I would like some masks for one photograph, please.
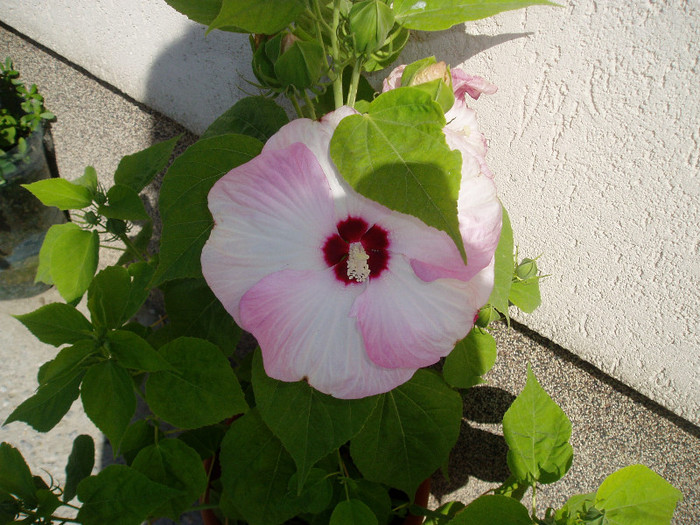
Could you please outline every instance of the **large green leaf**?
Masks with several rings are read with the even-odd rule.
[[[490,370],[494,365],[497,355],[496,343],[493,337],[486,331],[475,326],[465,338],[459,342],[445,360],[443,368],[443,376],[448,384],[460,388],[467,388],[483,382],[481,376]]]
[[[509,296],[512,283],[513,273],[513,234],[509,216],[504,206],[502,209],[502,227],[498,246],[495,253],[494,286],[488,302],[509,319],[508,314]]]
[[[267,427],[256,409],[252,409],[242,417],[233,422],[222,443],[220,457],[224,494],[251,525],[277,525],[294,516],[302,509],[302,499],[296,496],[296,490],[289,488],[290,480],[296,471],[294,461],[280,442]]]
[[[539,278],[535,277],[527,280],[517,280],[513,281],[511,287],[509,295],[509,301],[525,313],[532,313],[541,303],[541,298],[539,284]]]
[[[165,0],[169,5],[189,18],[201,24],[208,26],[216,17],[221,9],[222,0]]]
[[[340,122],[332,138],[330,148],[332,159],[346,180],[360,193],[394,210],[416,216],[429,225],[448,233],[464,256],[463,243],[458,229],[457,200],[461,176],[461,155],[447,146],[442,129],[445,124],[443,112],[428,94],[414,88],[400,88],[382,94],[371,103],[367,114],[348,116]]]
[[[129,187],[137,194],[148,184],[150,183],[157,174],[165,168],[180,137],[176,136],[169,140],[157,143],[141,151],[131,155],[124,156],[121,160],[114,175],[115,188],[121,185]],[[119,197],[126,198],[121,195],[115,195],[115,197]],[[113,204],[110,197],[110,206]],[[114,217],[117,218],[126,218],[124,217]]]
[[[109,465],[97,475],[86,478],[78,485],[77,495],[83,504],[78,513],[77,518],[79,522],[85,525],[138,525],[151,515],[156,508],[169,499],[178,495],[178,491],[150,480],[144,475],[129,467],[122,465]]]
[[[155,510],[154,514],[177,520],[205,490],[207,485],[207,475],[200,457],[197,452],[178,439],[163,439],[141,450],[132,463],[132,468],[144,474],[151,480],[177,490],[180,494],[166,501]]]
[[[51,274],[51,254],[56,240],[67,231],[76,230],[80,230],[80,227],[74,223],[68,222],[68,223],[52,225],[48,230],[45,236],[39,252],[39,262],[35,282],[43,282],[47,284],[53,284],[53,280]]]
[[[50,303],[30,313],[15,316],[30,332],[42,342],[56,346],[74,343],[80,340],[90,338],[92,331],[92,324],[73,306],[61,303]]]
[[[534,523],[528,513],[528,509],[517,500],[505,496],[497,495],[486,495],[478,498],[461,511],[450,521],[450,525],[531,525]]]
[[[165,305],[173,332],[179,335],[185,335],[203,338],[217,344],[225,355],[231,355],[234,351],[242,333],[242,331],[209,288],[204,279],[182,279],[167,283],[164,287],[164,293]]]
[[[341,400],[321,393],[311,387],[305,382],[281,382],[268,377],[263,368],[261,353],[257,352],[254,359],[252,378],[257,406],[261,416],[274,435],[279,438],[296,463],[299,473],[298,482],[300,491],[311,468],[315,463],[352,438],[362,427],[377,403],[377,396],[355,400]]]
[[[98,213],[108,218],[134,221],[145,220],[149,218],[138,192],[129,186],[121,184],[116,184],[107,191],[107,204],[99,206]]]
[[[90,189],[80,184],[76,184],[60,178],[53,178],[51,179],[41,180],[30,184],[22,185],[38,198],[44,205],[57,207],[62,210],[81,209],[91,205],[93,196]]]
[[[82,380],[81,397],[85,412],[93,422],[109,439],[114,450],[118,450],[121,439],[136,409],[136,399],[133,383],[128,372],[111,359],[90,367]]]
[[[434,31],[447,29],[453,25],[468,21],[489,17],[504,11],[516,9],[534,5],[557,5],[546,0],[425,0],[418,2],[414,0],[395,0],[392,4],[397,21],[407,28],[426,31]]]
[[[51,277],[60,294],[67,302],[71,302],[81,297],[87,289],[96,271],[99,257],[99,237],[96,231],[75,230],[71,229],[62,233],[53,243],[53,248],[51,252]]]
[[[377,525],[378,521],[376,516],[368,506],[362,501],[355,499],[349,499],[338,503],[331,516],[329,525],[354,525],[358,524],[369,525]]]
[[[25,501],[28,505],[33,506],[37,503],[36,491],[31,472],[19,450],[4,442],[0,444],[0,490],[16,496]]]
[[[85,478],[90,475],[94,466],[95,458],[95,448],[93,438],[88,435],[83,434],[78,436],[74,439],[72,449],[65,469],[66,473],[66,481],[62,498],[64,502],[68,502],[76,496],[78,484]]]
[[[215,345],[205,340],[187,337],[181,337],[163,346],[159,351],[175,370],[160,371],[151,373],[146,384],[146,401],[155,414],[172,424],[183,429],[192,428],[213,424],[239,413],[245,412],[248,408],[238,381],[227,359]]]
[[[445,384],[440,376],[431,371],[419,370],[409,382],[379,397],[377,405],[364,427],[351,441],[350,453],[353,459],[365,478],[399,488],[410,495],[414,494],[418,485],[445,462],[458,437],[462,412],[462,401],[459,395]]]
[[[159,266],[154,277],[154,286],[176,278],[201,277],[201,251],[213,225],[213,220],[207,206],[207,196],[214,183],[233,168],[250,160],[260,152],[263,143],[253,138],[243,135],[228,134],[201,140],[194,144],[173,162],[164,179],[160,192],[159,207],[163,224]]]
[[[306,2],[302,0],[223,0],[222,6],[218,16],[211,22],[209,30],[234,26],[251,33],[258,33],[272,35],[287,27],[301,13],[306,9]]]
[[[559,406],[554,402],[539,384],[530,366],[528,365],[526,386],[507,411],[503,418],[503,433],[509,448],[507,460],[511,472],[519,479],[531,484],[537,482],[546,484],[554,482],[563,477],[571,466],[574,451],[568,441],[571,434],[571,423]]]
[[[681,492],[656,473],[644,465],[631,465],[615,472],[606,478],[600,486],[595,496],[595,507],[605,514],[605,523],[611,525],[661,525],[670,524],[676,505],[682,498]]]
[[[226,134],[237,134],[248,135],[265,142],[285,124],[289,121],[287,114],[274,100],[261,96],[249,96],[240,100],[213,122],[202,135],[200,139]]]
[[[130,295],[131,278],[127,270],[119,266],[110,266],[99,272],[92,281],[88,289],[88,299],[87,303],[91,316],[92,321],[97,327],[118,328],[124,320],[124,314]]]
[[[105,345],[111,354],[122,367],[141,372],[154,372],[164,370],[173,370],[171,364],[145,340],[133,332],[126,330],[115,330],[107,333]]]

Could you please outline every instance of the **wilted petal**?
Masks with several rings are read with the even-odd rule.
[[[391,369],[377,366],[368,357],[355,319],[348,316],[352,303],[365,291],[365,286],[339,286],[331,270],[321,271],[282,271],[266,277],[245,294],[241,302],[241,326],[255,335],[262,351],[265,370],[269,376],[284,381],[296,381],[305,379],[317,390],[339,398],[352,399],[386,392],[410,379],[416,369],[395,368]]]
[[[369,358],[379,366],[417,368],[431,365],[451,351],[458,340],[465,337],[472,327],[474,318],[478,311],[488,300],[493,284],[493,271],[483,271],[467,282],[454,279],[441,279],[428,283],[420,279],[414,274],[408,261],[401,257],[394,257],[388,271],[384,272],[380,278],[370,281],[370,287],[354,302],[351,314],[356,316]]]
[[[456,98],[464,101],[466,93],[476,101],[481,94],[493,94],[497,92],[497,87],[480,76],[470,75],[458,68],[451,69],[453,84],[453,90]]]

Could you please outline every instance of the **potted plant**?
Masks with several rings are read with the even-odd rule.
[[[4,424],[22,420],[42,432],[50,431],[79,396],[86,413],[125,460],[93,475],[94,443],[87,435],[76,438],[62,488],[32,475],[19,450],[6,443],[0,448],[0,522],[134,524],[161,516],[177,519],[188,508],[206,511],[208,520],[256,525],[299,524],[496,524],[669,523],[680,493],[641,464],[612,474],[595,493],[574,496],[559,509],[537,509],[537,489],[564,476],[572,464],[571,423],[527,369],[527,384],[502,421],[512,476],[500,487],[468,504],[452,502],[431,510],[414,494],[446,461],[458,437],[463,407],[460,392],[479,383],[496,359],[495,342],[488,329],[514,305],[527,313],[539,306],[539,269],[535,259],[514,260],[513,232],[485,160],[486,148],[473,108],[480,95],[496,92],[491,83],[429,57],[392,70],[377,94],[362,75],[388,67],[399,56],[411,29],[435,30],[536,2],[477,3],[473,2],[279,1],[274,11],[262,0],[248,2],[244,11],[229,3],[169,0],[177,9],[212,28],[250,32],[254,73],[264,95],[244,98],[218,119],[166,170],[159,201],[162,235],[157,253],[149,250],[153,227],[138,194],[168,163],[178,137],[121,159],[110,188],[99,188],[92,167],[77,181],[43,180],[27,186],[43,203],[71,211],[74,222],[51,227],[40,253],[39,278],[53,282],[66,302],[49,304],[16,318],[43,342],[58,347],[56,357],[41,367],[37,392],[14,410]],[[153,290],[163,293],[166,320],[147,327],[131,320]],[[101,239],[121,240],[123,253],[119,262],[96,273]],[[292,121],[273,98],[286,95],[298,113]],[[138,398],[148,406],[147,417],[133,420]],[[74,306],[86,294],[88,317]]]
[[[56,118],[44,107],[43,98],[33,84],[28,90],[19,78],[19,72],[15,70],[9,57],[0,66],[0,300],[32,295],[46,289],[46,284],[34,282],[38,261],[38,255],[45,233],[51,225],[66,221],[64,214],[56,208],[44,206],[39,200],[20,186],[52,177],[44,146],[45,134],[49,122]]]

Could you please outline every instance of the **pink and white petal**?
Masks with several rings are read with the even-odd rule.
[[[472,327],[474,318],[480,307],[487,303],[493,284],[493,272],[482,271],[469,282],[453,279],[440,279],[427,283],[414,274],[408,261],[401,257],[393,257],[389,264],[389,268],[377,278],[370,280],[368,288],[356,299],[350,314],[356,316],[368,356],[375,364],[385,367],[418,368],[433,364],[452,350],[457,341],[465,337]]]
[[[463,157],[468,156],[474,156],[478,161],[482,173],[493,178],[493,174],[486,164],[485,156],[487,152],[487,145],[485,137],[479,130],[476,118],[476,112],[468,108],[462,102],[456,101],[451,110],[446,114],[447,124],[443,129],[447,142],[451,149],[460,151]]]
[[[270,275],[251,288],[241,300],[241,326],[255,336],[261,348],[265,370],[269,376],[282,381],[298,381],[304,379],[317,390],[338,398],[353,399],[386,392],[409,380],[416,369],[396,368],[389,369],[378,366],[369,360],[355,319],[348,316],[351,306],[365,287],[339,283],[330,269],[325,271],[283,271]]]
[[[395,68],[383,81],[383,85],[382,92],[386,92],[397,88],[401,86],[401,78],[406,67],[406,65],[400,65]]]
[[[209,206],[216,224],[202,252],[202,271],[207,282],[229,313],[238,321],[239,317],[238,303],[245,292],[253,285],[268,274],[284,269],[326,269],[322,248],[327,236],[333,233],[335,226],[335,217],[332,198],[327,180],[313,154],[303,144],[295,144],[283,150],[264,152],[249,162],[232,170],[215,184],[209,194]]]
[[[494,85],[481,77],[468,74],[461,69],[457,68],[451,70],[453,82],[453,89],[456,99],[465,100],[465,94],[467,94],[475,100],[477,100],[481,94],[492,94],[496,93],[498,88]]]

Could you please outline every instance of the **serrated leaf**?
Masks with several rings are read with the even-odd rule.
[[[282,382],[269,378],[264,371],[260,352],[255,353],[252,378],[257,407],[262,418],[277,438],[281,441],[296,463],[299,474],[297,487],[300,492],[309,471],[318,461],[345,443],[358,433],[377,404],[377,396],[355,400],[341,400],[321,393],[311,387],[305,382]]]
[[[35,282],[43,282],[47,284],[53,284],[53,279],[51,275],[51,257],[55,241],[65,232],[70,231],[81,230],[77,224],[68,222],[63,224],[52,225],[47,232],[42,243],[39,254],[39,262]]]
[[[464,248],[458,226],[457,201],[461,176],[461,155],[447,146],[442,129],[445,124],[443,112],[428,94],[414,88],[400,88],[383,93],[371,103],[367,114],[349,116],[341,121],[333,135],[330,146],[331,156],[342,175],[356,191],[394,210],[416,216],[428,225],[444,231],[452,238],[464,257]]]
[[[509,323],[510,319],[508,313],[509,296],[513,275],[513,234],[509,216],[504,206],[502,209],[502,227],[499,241],[494,258],[495,262],[494,271],[494,287],[488,302],[500,312],[504,315]]]
[[[172,279],[193,277],[197,278],[202,277],[200,259],[201,251],[213,225],[213,220],[207,206],[207,195],[215,182],[233,168],[250,160],[260,152],[263,144],[250,136],[229,134],[213,137],[198,141],[173,162],[164,179],[160,192],[159,205],[163,225],[160,254],[160,263],[154,278],[154,287]]]
[[[86,373],[81,386],[81,398],[85,412],[93,422],[109,439],[114,450],[118,450],[121,439],[136,409],[136,400],[133,383],[127,371],[113,361],[110,360],[91,366]]]
[[[379,397],[377,405],[362,429],[351,441],[350,454],[365,478],[399,488],[412,496],[421,482],[441,466],[448,456],[458,437],[462,412],[462,400],[458,393],[449,388],[437,374],[426,370],[418,370],[409,382]]]
[[[81,340],[89,338],[92,332],[92,325],[81,312],[71,305],[59,303],[50,303],[30,313],[13,316],[19,321],[36,337],[42,342],[55,346],[60,346],[64,344],[71,344]]]
[[[481,376],[492,368],[496,360],[497,354],[496,343],[493,337],[487,332],[475,326],[463,340],[459,341],[453,350],[445,360],[443,368],[443,376],[448,384],[454,387],[463,388],[468,388],[482,382]]]
[[[504,11],[522,8],[533,5],[557,5],[545,0],[425,0],[418,2],[414,0],[396,0],[393,4],[394,13],[398,22],[406,28],[425,31],[435,31],[447,29],[457,24],[489,17]]]
[[[99,257],[99,236],[95,231],[75,230],[71,229],[62,233],[54,242],[51,254],[51,275],[57,289],[66,302],[71,302],[81,297],[87,289],[96,271]]]
[[[83,504],[78,513],[77,518],[79,522],[85,525],[138,525],[149,517],[155,509],[165,501],[178,495],[178,491],[152,481],[142,474],[124,465],[110,465],[97,475],[86,478],[79,484],[77,492],[80,500]]]
[[[60,178],[53,178],[38,181],[30,184],[21,185],[33,194],[46,206],[54,206],[62,210],[81,209],[89,206],[92,202],[92,194],[90,189],[80,184],[76,184]]]
[[[528,513],[528,509],[517,500],[505,496],[497,495],[480,496],[460,512],[450,521],[450,525],[532,525],[533,522]]]
[[[98,348],[96,342],[92,339],[83,339],[68,347],[62,348],[54,359],[43,364],[39,369],[37,376],[38,381],[40,385],[44,385],[62,378],[68,375],[73,377],[79,371],[87,366],[88,358],[97,352]]]
[[[595,507],[604,512],[606,523],[610,525],[661,525],[670,524],[676,505],[682,498],[681,492],[656,473],[644,465],[632,465],[621,469],[607,477],[600,486],[595,496]]]
[[[225,355],[231,355],[235,350],[241,335],[242,331],[211,290],[203,279],[185,279],[168,282],[164,287],[164,297],[166,310],[174,333],[202,338],[217,344]]]
[[[34,484],[31,472],[19,450],[4,442],[0,444],[0,489],[8,493],[16,496],[23,500],[31,507],[37,504],[36,488]]]
[[[239,134],[251,136],[264,143],[285,124],[289,122],[286,112],[276,103],[272,99],[260,96],[250,96],[240,100],[233,106],[214,121],[199,138],[203,139],[226,134]]]
[[[353,499],[348,499],[337,504],[333,512],[330,519],[329,525],[354,525],[358,524],[369,525],[377,525],[378,521],[376,516],[366,504],[359,500]]]
[[[157,174],[165,168],[176,145],[181,136],[179,135],[169,140],[157,143],[141,151],[134,154],[125,156],[121,159],[114,176],[114,181],[116,185],[123,185],[129,187],[137,194],[141,192],[145,186],[149,184]]]
[[[205,490],[207,486],[207,474],[198,453],[178,439],[164,439],[141,450],[132,463],[132,468],[144,474],[151,480],[174,489],[180,493],[176,496],[166,501],[154,510],[154,514],[177,520]]]
[[[234,26],[242,29],[246,32],[273,35],[285,28],[300,14],[307,8],[304,0],[223,0],[220,12],[210,25],[209,30]]]
[[[149,218],[138,192],[132,188],[128,186],[120,184],[116,184],[107,191],[107,204],[99,206],[98,213],[103,216],[109,218],[133,221],[146,220]]]
[[[174,425],[183,429],[194,428],[213,424],[239,413],[245,412],[248,408],[238,381],[228,361],[214,344],[201,339],[186,337],[181,337],[163,346],[160,350],[161,354],[170,364],[175,371],[160,371],[151,373],[146,383],[146,400],[153,412],[163,419]]]
[[[63,502],[69,502],[76,496],[78,484],[91,473],[95,462],[95,448],[93,438],[88,435],[83,434],[78,436],[74,439],[72,449],[65,469],[66,475],[66,481],[64,486],[63,497]]]
[[[528,366],[526,386],[507,411],[503,418],[503,434],[509,449],[507,460],[511,471],[518,479],[531,484],[535,482],[547,484],[562,478],[571,466],[574,451],[568,441],[571,435],[571,422],[561,409],[540,386],[530,366]]]
[[[296,515],[302,508],[302,498],[296,497],[296,491],[288,489],[290,480],[296,471],[294,462],[281,443],[266,426],[256,409],[252,409],[242,417],[233,422],[222,443],[220,459],[222,467],[222,484],[225,493],[235,507],[251,525],[277,525]]]

